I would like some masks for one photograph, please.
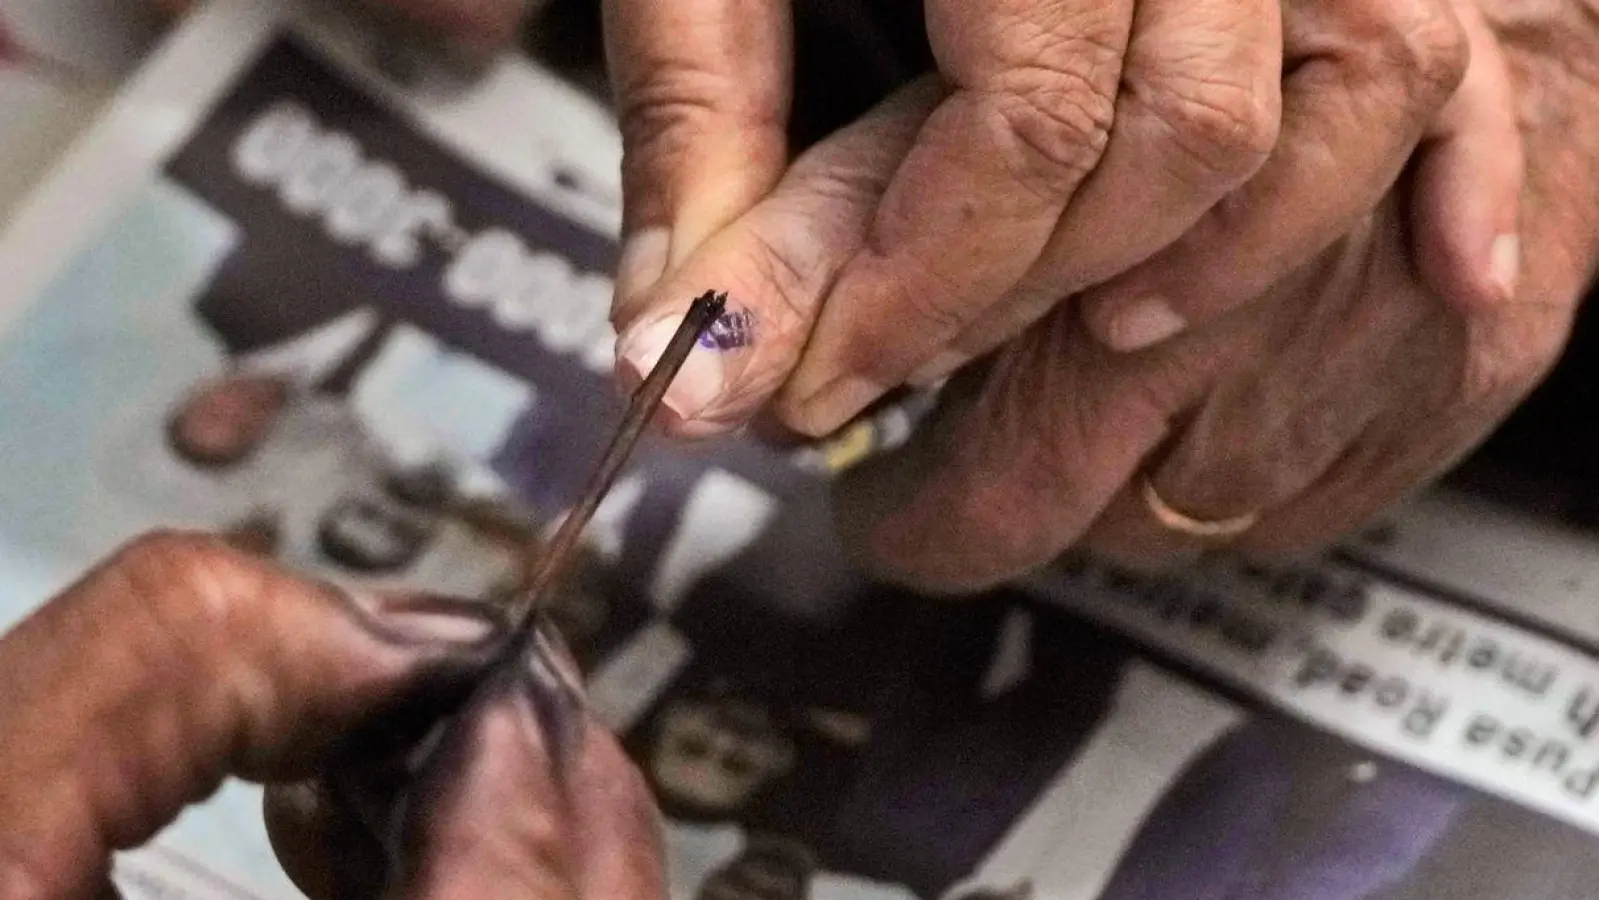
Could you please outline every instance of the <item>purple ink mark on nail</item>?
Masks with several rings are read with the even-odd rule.
[[[729,351],[745,347],[754,342],[755,321],[753,313],[743,310],[726,312],[713,323],[700,338],[699,343],[706,349]]]

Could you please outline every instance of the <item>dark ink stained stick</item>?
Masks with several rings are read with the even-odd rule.
[[[552,740],[557,765],[568,759],[576,746],[568,739],[571,725],[582,725],[570,704],[550,702],[564,695],[550,686],[565,678],[561,665],[553,664],[537,614],[544,600],[558,587],[577,557],[581,535],[629,459],[641,435],[658,410],[666,392],[699,341],[724,312],[727,295],[708,292],[695,300],[656,365],[633,395],[617,431],[586,484],[579,499],[553,538],[536,574],[521,585],[507,611],[510,630],[482,671],[486,674],[457,693],[452,687],[424,706],[422,713],[402,711],[381,721],[382,728],[356,738],[353,759],[378,758],[401,738],[407,747],[419,740],[431,745],[421,766],[428,769],[451,764],[448,748],[463,740],[464,716],[482,704],[496,702],[494,692],[504,685],[494,674],[511,666],[528,694],[546,737]],[[359,782],[334,777],[334,800],[349,812],[361,809]],[[418,726],[439,721],[443,716],[443,729],[423,731]],[[447,770],[447,778],[459,778],[463,772]],[[571,686],[572,696],[581,696],[581,687]]]
[[[528,633],[533,617],[546,594],[557,587],[576,557],[582,533],[623,469],[642,434],[659,409],[664,395],[700,339],[723,314],[728,296],[709,291],[693,301],[683,321],[655,366],[634,394],[616,433],[586,484],[578,502],[560,526],[545,555],[544,563],[529,584],[518,594],[509,611],[511,623],[519,634]]]

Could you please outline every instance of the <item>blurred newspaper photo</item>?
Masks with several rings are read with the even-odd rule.
[[[828,477],[905,436],[916,411],[900,407],[818,445],[783,450],[738,438],[686,449],[650,438],[597,515],[578,589],[552,611],[587,672],[592,700],[644,772],[667,817],[673,900],[1421,900],[1590,898],[1599,879],[1599,627],[1599,554],[1589,542],[1442,496],[1421,501],[1385,527],[1313,566],[1277,569],[1216,561],[1182,578],[1149,579],[1084,561],[959,604],[869,583],[847,567],[830,525]],[[529,60],[506,58],[470,87],[404,86],[382,77],[359,24],[315,3],[217,0],[176,30],[0,233],[0,620],[7,628],[121,542],[154,527],[205,529],[334,581],[413,584],[493,603],[518,578],[518,548],[548,533],[575,496],[619,414],[608,313],[620,215],[620,141],[608,110]],[[115,879],[128,898],[294,898],[261,828],[259,789],[232,782],[155,841],[120,858]]]

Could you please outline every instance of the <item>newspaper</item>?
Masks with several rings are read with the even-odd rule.
[[[1242,898],[1313,900],[1588,898],[1599,881],[1599,616],[1599,549],[1585,539],[1446,497],[1428,498],[1323,561],[1276,569],[1219,561],[1174,578],[1149,579],[1084,560],[966,603],[935,602],[866,581],[846,567],[829,526],[827,478],[908,433],[915,410],[894,409],[824,445],[782,450],[735,438],[691,451],[651,440],[600,512],[590,535],[597,589],[560,615],[602,714],[640,765],[667,815],[671,897],[843,900]],[[416,584],[475,598],[501,591],[516,562],[505,541],[425,497],[463,497],[534,535],[558,521],[617,414],[607,309],[617,248],[620,144],[609,112],[533,63],[509,57],[464,91],[392,83],[380,74],[359,24],[313,3],[216,0],[172,36],[0,235],[0,574],[0,622],[12,623],[121,541],[150,527],[175,525],[253,535],[283,562],[340,581]],[[115,879],[129,898],[295,898],[262,834],[258,789],[232,782],[145,848],[120,858]],[[218,465],[187,425],[219,386],[267,401],[270,428],[256,453]]]

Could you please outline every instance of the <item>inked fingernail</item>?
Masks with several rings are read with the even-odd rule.
[[[1521,264],[1521,250],[1519,236],[1514,234],[1505,234],[1497,237],[1491,245],[1490,258],[1491,276],[1503,292],[1507,299],[1514,297]]]
[[[716,403],[726,389],[726,368],[721,348],[709,349],[702,344],[693,349],[663,398],[663,404],[685,421],[693,420]],[[681,314],[644,323],[628,330],[618,344],[618,365],[625,370],[618,375],[624,384],[631,387],[641,383],[655,367],[684,319]]]
[[[427,595],[363,592],[353,595],[353,599],[370,612],[384,628],[407,640],[471,645],[484,642],[499,632],[499,621],[488,608],[471,602]]]
[[[618,261],[615,282],[616,305],[622,306],[648,292],[665,274],[671,242],[670,231],[664,227],[653,227],[640,230],[626,239]]]
[[[1124,352],[1140,350],[1165,340],[1183,331],[1188,324],[1163,298],[1151,296],[1139,300],[1115,316],[1111,322],[1107,336],[1107,341],[1113,349]]]

